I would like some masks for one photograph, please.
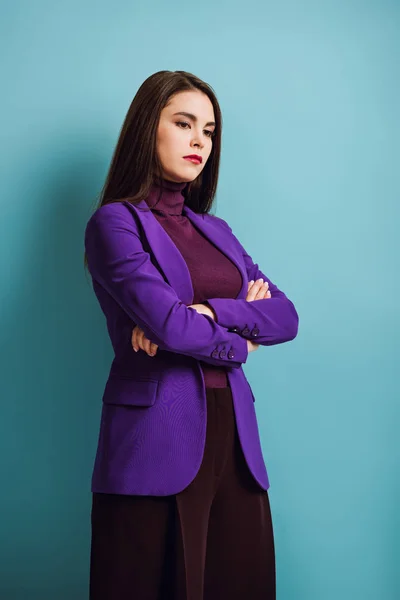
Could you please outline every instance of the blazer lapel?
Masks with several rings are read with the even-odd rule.
[[[133,208],[142,226],[152,252],[168,283],[173,287],[181,301],[187,305],[192,304],[194,295],[193,287],[189,270],[183,257],[175,244],[151,211],[137,210],[141,208],[148,208],[147,203],[143,200],[135,206],[127,202],[128,208]],[[232,243],[232,238],[227,230],[219,225],[217,221],[213,221],[197,213],[184,204],[183,212],[208,240],[232,261],[238,269],[242,278],[242,286],[237,298],[246,297],[247,291],[247,275],[244,264],[239,251]]]

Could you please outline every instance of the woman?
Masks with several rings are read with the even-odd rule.
[[[241,366],[260,345],[273,345],[292,340],[297,334],[298,316],[292,302],[259,270],[224,220],[210,213],[218,181],[222,120],[219,105],[211,87],[190,73],[161,71],[150,76],[139,89],[129,109],[118,140],[99,205],[87,223],[85,234],[85,260],[91,274],[94,290],[105,316],[115,355],[104,391],[99,439],[92,481],[93,502],[90,577],[91,600],[156,600],[275,599],[275,563],[273,533],[268,494],[269,482],[261,450],[252,391]]]

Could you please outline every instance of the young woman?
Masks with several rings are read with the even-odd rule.
[[[260,345],[270,346],[292,340],[298,333],[298,315],[292,302],[259,269],[224,220],[210,213],[217,186],[221,144],[222,116],[213,88],[192,74],[182,71],[159,71],[148,78],[140,87],[125,118],[98,207],[87,223],[85,234],[85,261],[91,274],[94,291],[105,315],[115,354],[104,391],[99,437],[92,481],[90,600],[237,600],[275,599],[275,562],[273,532],[268,494],[269,483],[261,449],[252,391],[241,366]],[[244,220],[248,199],[243,204]]]

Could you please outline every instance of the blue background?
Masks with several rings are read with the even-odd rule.
[[[141,82],[159,69],[191,71],[214,86],[225,118],[220,183],[214,212],[225,218],[260,268],[293,300],[300,316],[299,336],[291,343],[257,350],[244,367],[253,389],[269,476],[277,555],[278,600],[394,600],[400,597],[399,385],[398,381],[399,331],[399,49],[400,4],[396,1],[262,2],[143,3],[70,0],[66,3],[17,1],[1,3],[1,208],[0,263],[1,267],[0,564],[0,597],[4,600],[87,599],[90,534],[90,477],[96,447],[102,392],[112,354],[103,316],[83,270],[83,231],[102,186],[125,113]]]

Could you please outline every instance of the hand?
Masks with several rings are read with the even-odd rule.
[[[157,344],[151,342],[145,335],[142,329],[136,324],[132,332],[131,341],[133,349],[137,352],[140,349],[144,350],[149,356],[154,356],[158,348]]]
[[[136,352],[140,349],[146,351],[148,355],[153,356],[156,354],[158,347],[156,344],[151,342],[145,335],[142,329],[137,324],[133,330],[131,339],[133,348]],[[250,281],[248,284],[248,291],[246,299],[248,302],[271,297],[271,293],[268,289],[268,282],[263,283],[262,279],[255,281]],[[200,314],[206,314],[215,320],[215,314],[211,307],[201,303],[199,304],[188,305],[193,308]],[[247,339],[248,345],[248,351],[251,352],[258,349],[259,345]]]
[[[254,282],[253,280],[248,283],[248,291],[246,299],[249,302],[261,299],[271,298],[271,293],[268,288],[268,282],[264,282],[260,279]],[[249,353],[254,351],[258,349],[260,345],[250,340],[247,340],[247,345]]]
[[[260,345],[250,340],[247,340],[247,345],[248,351],[249,353],[258,349]]]
[[[271,298],[271,293],[268,288],[268,282],[263,283],[263,279],[258,279],[257,281],[253,281],[248,282],[248,291],[247,295],[246,300],[250,302],[251,301],[268,298]]]

